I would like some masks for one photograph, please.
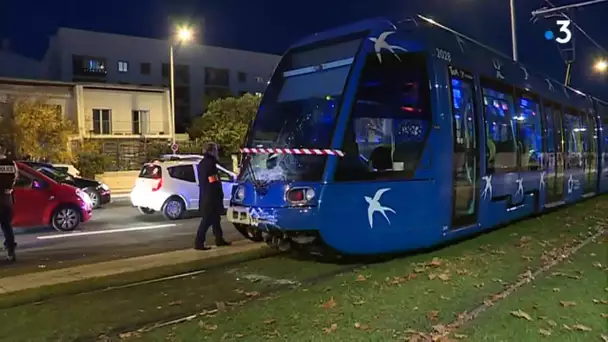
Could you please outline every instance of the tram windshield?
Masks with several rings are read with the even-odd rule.
[[[259,148],[301,148],[318,149],[329,148],[332,139],[339,107],[351,68],[364,36],[361,34],[290,51],[283,57],[266,91],[259,111],[248,135],[247,146]],[[267,155],[250,155],[245,158],[242,177],[266,182],[283,180],[316,181],[321,179],[327,157],[321,156],[291,155],[281,154]]]

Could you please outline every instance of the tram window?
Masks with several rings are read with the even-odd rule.
[[[362,72],[355,101],[344,137],[343,149],[347,157],[340,158],[335,177],[337,181],[394,179],[407,179],[412,177],[423,152],[431,121],[430,96],[425,55],[416,53],[400,53],[397,58],[391,54],[382,55],[382,62],[378,61],[377,54],[373,53],[366,57],[366,64]]]
[[[517,147],[514,134],[514,124],[512,119],[514,116],[513,96],[512,95],[484,87],[483,89],[486,135],[486,159],[487,173],[500,173],[511,172],[517,169]]]
[[[537,170],[541,168],[542,146],[542,122],[540,108],[538,101],[524,97],[518,99],[519,104],[517,116],[514,117],[517,127],[517,138],[519,157],[520,163],[522,170]]]
[[[583,158],[582,159],[583,147],[583,129],[581,118],[574,109],[566,108],[565,113],[563,117],[565,149],[566,155],[566,162],[567,168],[582,168],[582,164]]]

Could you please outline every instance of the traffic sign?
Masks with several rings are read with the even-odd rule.
[[[177,143],[173,143],[171,146],[171,149],[174,154],[177,152],[179,147]]]

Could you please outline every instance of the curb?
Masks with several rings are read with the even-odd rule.
[[[208,251],[200,251],[189,249],[135,257],[102,262],[46,271],[29,273],[0,279],[0,295],[3,295],[30,289],[56,285],[135,272],[185,263],[201,260],[205,260],[252,251],[266,247],[266,244],[255,243],[248,240],[234,242],[231,247],[221,248],[214,248]]]

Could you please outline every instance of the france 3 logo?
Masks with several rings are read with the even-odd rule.
[[[544,35],[547,40],[554,40],[560,44],[565,44],[569,43],[572,39],[572,33],[570,29],[571,21],[569,20],[556,20],[556,24],[559,28],[559,32],[562,36],[556,36],[553,31],[547,30]]]

